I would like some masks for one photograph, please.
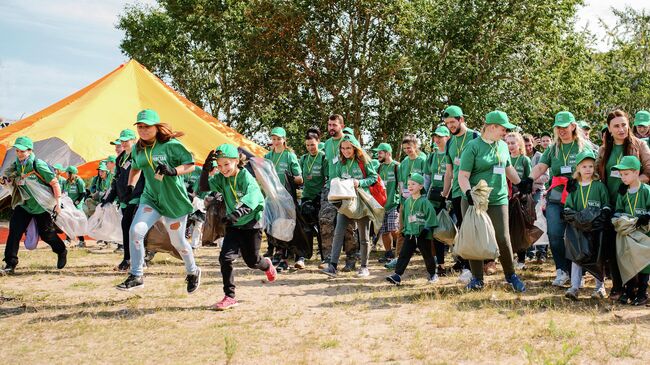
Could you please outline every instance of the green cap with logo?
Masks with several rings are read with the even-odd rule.
[[[57,164],[53,165],[53,167],[54,169],[59,171],[63,171],[65,170],[62,165],[63,164]]]
[[[361,146],[358,140],[352,135],[348,134],[344,134],[344,135],[341,140],[341,143],[347,141],[347,142],[351,142],[355,147],[361,148]]]
[[[109,171],[105,163],[100,163],[97,169],[97,170],[102,171],[108,172]]]
[[[130,129],[125,129],[120,132],[120,135],[116,142],[120,143],[122,141],[136,140],[136,132]]]
[[[641,165],[639,159],[635,156],[630,155],[628,156],[624,156],[617,165],[613,166],[612,169],[619,170],[635,170],[640,171],[641,167]]]
[[[643,110],[641,110],[635,114],[634,122],[634,126],[650,126],[650,112]]]
[[[349,127],[344,127],[346,128],[343,128],[342,132],[343,134],[354,135],[354,133],[353,129]]]
[[[13,143],[13,147],[21,151],[24,151],[33,149],[33,142],[29,137],[25,136],[21,136],[16,139],[14,145]]]
[[[417,173],[412,173],[409,177],[408,181],[409,180],[417,183],[420,185],[424,185],[424,178],[421,174]]]
[[[147,125],[150,126],[156,125],[160,123],[160,118],[157,112],[151,109],[147,109],[140,111],[137,115],[137,120],[135,124],[142,123]]]
[[[231,158],[235,159],[239,158],[239,153],[237,147],[231,144],[223,144],[219,146],[218,146],[215,152],[216,154],[216,158]]]
[[[116,161],[116,157],[115,155],[111,155],[104,161],[111,162],[115,163]]]
[[[118,139],[114,141],[110,141],[109,144],[112,145],[121,145],[121,141]]]
[[[276,127],[271,130],[271,134],[272,136],[276,136],[284,138],[286,138],[286,132],[284,128],[280,127]]]
[[[454,118],[463,117],[463,113],[462,109],[458,106],[454,105],[450,105],[452,106],[447,107],[444,112],[443,114],[443,118],[454,117]]]
[[[450,136],[450,132],[448,128],[447,127],[443,125],[444,126],[438,126],[434,132],[434,136],[435,135],[442,137],[448,137]]]
[[[486,119],[485,124],[496,124],[502,126],[507,129],[513,129],[517,126],[509,122],[509,118],[505,112],[497,110],[494,110],[486,115]]]
[[[556,114],[553,127],[559,127],[564,128],[568,127],[571,123],[576,122],[576,120],[574,116],[571,112],[566,111],[562,111]]]
[[[78,172],[78,171],[77,167],[73,166],[69,166],[66,170],[67,173],[72,174],[77,174]]]
[[[380,143],[377,147],[372,150],[377,152],[382,151],[392,153],[392,148],[390,144],[386,143]]]
[[[576,165],[579,165],[583,160],[588,159],[596,160],[596,157],[594,153],[591,149],[587,148],[576,156]]]
[[[586,129],[590,130],[591,129],[591,125],[585,121],[583,120],[577,122],[578,126],[582,129]]]

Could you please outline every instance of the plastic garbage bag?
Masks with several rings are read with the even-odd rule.
[[[635,226],[637,221],[637,217],[622,216],[613,219],[612,222],[617,233],[616,238],[616,249],[617,259],[623,283],[627,282],[636,275],[647,268],[650,264],[650,237],[646,236],[649,226],[642,227],[637,229]]]
[[[447,209],[443,209],[437,214],[438,225],[433,232],[433,238],[445,244],[449,245],[453,245],[456,236],[458,232],[457,228],[452,219]]]
[[[82,209],[88,218],[89,217],[93,216],[97,207],[99,202],[96,200],[92,199],[88,198],[90,199],[85,199],[83,203],[82,204]]]
[[[524,195],[515,194],[509,201],[509,230],[513,252],[517,252],[528,249],[544,233],[539,229],[533,225],[536,219],[535,204],[530,194]]]
[[[144,239],[146,250],[153,252],[158,252],[167,253],[171,255],[180,260],[182,260],[182,258],[178,252],[172,244],[168,233],[164,225],[161,221],[157,221],[150,229]]]
[[[534,224],[542,233],[546,233],[547,227],[546,219],[543,212],[545,206],[545,202],[542,198],[535,206],[536,215],[536,219]],[[532,243],[535,245],[549,245],[548,236],[545,234],[541,234],[539,238]]]
[[[72,200],[67,196],[61,196],[61,212],[55,216],[54,222],[62,231],[70,237],[75,237],[84,236],[87,232],[87,217],[81,210],[77,209]]]
[[[265,204],[261,223],[266,233],[279,240],[284,241],[291,241],[293,237],[294,229],[296,225],[296,208],[292,197],[280,181],[274,167],[270,161],[263,158],[255,157],[249,161],[255,173],[255,177],[265,194]]]
[[[195,196],[192,201],[193,211],[200,211],[204,213],[206,212],[205,203],[204,204],[204,199],[198,198],[200,197]]]
[[[29,190],[34,199],[38,202],[38,204],[42,207],[47,211],[52,212],[56,203],[51,187],[48,185],[41,184],[40,180],[24,179],[25,185]]]
[[[328,201],[334,201],[352,199],[356,198],[356,190],[352,179],[347,179],[335,178],[330,181],[330,188],[328,196]]]
[[[4,184],[0,185],[0,200],[4,199],[7,197],[11,196],[13,192],[13,187],[11,184],[7,183],[8,184]]]
[[[35,218],[32,218],[28,226],[26,231],[24,245],[26,249],[31,250],[35,249],[38,245],[39,237],[38,227]]]
[[[104,207],[98,205],[95,210],[95,212],[88,220],[88,235],[97,240],[122,243],[123,239],[123,235],[121,225],[122,215],[116,205],[112,204],[108,204]]]
[[[454,242],[454,254],[469,260],[479,260],[494,259],[499,256],[499,251],[492,222],[487,213],[489,195],[492,190],[484,180],[480,180],[478,184],[471,190],[474,205],[470,206],[463,217],[463,221]]]
[[[204,200],[206,209],[205,218],[205,222],[202,229],[202,245],[206,246],[211,245],[217,240],[225,236],[225,226],[222,222],[222,218],[226,216],[226,207],[221,194],[217,193],[213,196],[207,196]]]

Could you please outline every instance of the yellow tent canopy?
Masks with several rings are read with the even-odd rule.
[[[171,125],[174,130],[186,132],[180,139],[189,150],[194,153],[197,162],[201,162],[210,150],[223,143],[230,143],[246,150],[255,155],[262,156],[266,151],[261,147],[222,123],[172,89],[135,60],[131,60],[88,86],[44,109],[5,128],[0,129],[0,159],[3,169],[15,160],[15,152],[11,147],[18,136],[29,136],[34,142],[34,154],[51,164],[59,163],[65,166],[79,166],[80,176],[87,177],[95,175],[98,162],[115,153],[114,148],[109,143],[117,138],[121,130],[128,128],[135,129],[134,124],[138,112],[144,109],[153,109],[157,111],[162,121]]]

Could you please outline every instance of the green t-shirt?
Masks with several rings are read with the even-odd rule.
[[[65,188],[66,182],[66,178],[62,176],[57,176],[57,180],[58,180],[61,191],[63,192]]]
[[[444,177],[446,169],[446,154],[444,151],[440,152],[437,148],[428,156],[424,173],[431,177],[431,188],[436,188],[441,190],[444,186]]]
[[[611,206],[609,202],[609,195],[606,186],[600,181],[591,181],[591,184],[585,186],[579,183],[578,182],[576,190],[568,194],[565,204],[565,207],[578,211],[582,211],[588,206],[590,207],[603,208],[607,206]]]
[[[188,196],[184,181],[182,176],[164,176],[162,180],[158,180],[154,177],[156,168],[159,164],[163,163],[172,168],[182,165],[194,163],[193,157],[180,141],[172,139],[165,143],[156,143],[153,148],[149,147],[142,149],[136,148],[133,152],[133,160],[132,169],[141,170],[145,178],[144,189],[140,199],[140,204],[145,204],[153,208],[164,217],[177,218],[184,216],[192,212],[193,208]]]
[[[328,177],[326,185],[329,189],[329,181],[334,178],[337,171],[335,165],[337,165],[339,161],[340,149],[341,138],[336,139],[332,137],[325,141],[323,149],[326,157],[327,165]]]
[[[208,194],[208,192],[200,192],[200,177],[203,170],[201,166],[195,166],[193,173],[182,175],[187,188],[191,188],[194,194],[200,199],[204,199]]]
[[[399,166],[398,171],[398,187],[400,195],[401,200],[399,201],[403,202],[409,195],[407,188],[408,180],[409,176],[413,173],[417,173],[423,175],[425,174],[425,172],[427,161],[426,163],[427,158],[425,154],[419,153],[415,159],[412,159],[408,156],[403,159]]]
[[[103,179],[97,175],[92,178],[90,185],[90,189],[91,193],[100,193],[100,194],[106,191],[107,191],[110,186],[110,182],[108,174],[105,179]]]
[[[359,185],[364,191],[369,192],[369,187],[377,182],[377,173],[371,163],[364,163],[365,171],[365,178],[363,172],[362,172],[358,161],[350,159],[348,160],[339,162],[335,166],[336,172],[331,176],[343,179],[355,179],[359,181]]]
[[[419,236],[422,230],[427,227],[430,231],[426,238],[431,238],[432,234],[431,229],[438,226],[436,211],[430,201],[423,196],[420,196],[416,201],[411,197],[405,200],[403,208],[400,214],[400,218],[403,226],[402,235],[412,235]]]
[[[573,141],[574,142],[562,144],[559,148],[555,145],[550,145],[544,152],[539,162],[549,166],[550,170],[550,177],[563,176],[569,178],[571,178],[576,166],[576,155],[581,152],[577,143]],[[558,185],[554,190],[562,191],[563,187]]]
[[[378,173],[382,180],[385,186],[387,197],[385,208],[384,206],[386,212],[398,206],[400,202],[400,195],[398,191],[397,176],[396,171],[398,170],[399,164],[394,160],[389,164],[383,163],[379,165]]]
[[[16,178],[37,181],[42,184],[48,186],[51,181],[55,178],[55,174],[51,172],[47,163],[36,158],[33,152],[24,162],[23,164],[16,158],[14,165],[15,170],[17,174]],[[30,196],[20,206],[31,214],[40,214],[46,211],[42,206],[38,204],[29,188],[25,185],[19,185],[19,188],[24,190]],[[42,180],[35,174],[37,173],[44,179]],[[36,167],[36,173],[34,171],[34,164]],[[36,159],[36,163],[33,162]]]
[[[489,205],[508,205],[508,192],[505,168],[511,166],[511,162],[509,152],[506,143],[500,140],[489,144],[481,138],[477,138],[468,143],[462,153],[460,165],[460,171],[465,171],[470,173],[469,182],[472,187],[476,185],[481,180],[485,180],[489,187],[493,188],[489,197]],[[462,199],[467,199],[464,195]]]
[[[511,157],[511,162],[513,166],[517,172],[520,179],[530,176],[531,170],[531,166],[532,164],[530,158],[524,155],[521,155],[517,157]]]
[[[325,154],[321,151],[320,151],[314,156],[307,154],[300,157],[300,162],[303,180],[302,200],[312,200],[320,196],[322,190],[326,180],[327,174],[327,162],[325,159]]]
[[[73,202],[79,198],[79,197],[85,193],[85,184],[84,180],[79,177],[76,177],[73,182],[66,180],[65,189],[64,191],[66,192],[68,196]],[[76,207],[79,209],[82,209],[84,199],[81,199],[79,203]]]
[[[226,207],[226,214],[230,214],[242,204],[250,208],[251,212],[239,218],[234,226],[238,227],[246,225],[253,221],[259,222],[261,218],[264,205],[264,198],[257,182],[253,176],[245,169],[240,169],[236,176],[232,176],[227,178],[220,173],[215,174],[209,178],[209,186],[211,190],[222,193]]]
[[[456,136],[452,135],[448,142],[446,152],[447,157],[446,164],[451,164],[453,169],[453,176],[451,197],[456,198],[462,196],[463,194],[458,184],[458,173],[460,170],[460,159],[464,150],[469,142],[480,137],[480,133],[471,129],[467,129],[463,135]]]
[[[272,151],[263,156],[267,159],[271,161],[277,173],[281,183],[284,185],[286,182],[286,177],[285,172],[290,171],[293,176],[301,176],[301,169],[296,154],[286,149],[281,152],[282,153],[277,153]]]
[[[615,204],[617,199],[618,194],[618,190],[622,182],[620,178],[620,173],[614,170],[612,175],[612,167],[616,165],[621,159],[624,155],[623,150],[623,145],[618,145],[614,144],[609,158],[605,166],[605,171],[607,182],[607,187],[611,204]]]
[[[644,183],[641,183],[638,190],[635,193],[629,192],[624,195],[617,194],[616,207],[616,213],[623,213],[634,217],[646,214],[650,214],[650,186]]]

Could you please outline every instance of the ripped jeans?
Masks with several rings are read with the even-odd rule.
[[[197,268],[193,254],[192,249],[185,236],[187,215],[175,219],[163,216],[153,208],[142,203],[138,208],[130,228],[130,243],[129,241],[131,260],[131,265],[130,274],[137,276],[142,276],[145,252],[144,239],[149,230],[157,221],[161,219],[170,237],[171,243],[181,256],[184,262],[187,275],[195,274]]]

